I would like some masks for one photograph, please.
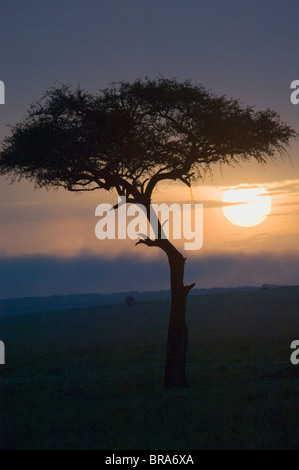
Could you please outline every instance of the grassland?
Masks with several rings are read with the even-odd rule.
[[[187,368],[191,389],[165,391],[162,385],[169,304],[168,300],[152,301],[129,307],[119,305],[66,310],[52,313],[36,313],[2,318],[0,326],[0,339],[6,343],[6,366],[0,366],[0,449],[94,449],[117,450],[268,449],[299,449],[299,368],[290,363],[290,343],[299,337],[299,287],[288,287],[273,289],[189,297],[188,320],[190,338]]]

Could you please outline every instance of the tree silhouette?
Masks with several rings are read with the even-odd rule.
[[[68,85],[48,90],[42,100],[31,106],[25,119],[14,127],[10,135],[4,140],[0,156],[0,174],[17,179],[26,178],[33,181],[37,187],[62,187],[69,191],[116,190],[119,196],[126,196],[127,202],[143,204],[150,220],[150,205],[153,192],[159,182],[166,180],[179,180],[188,186],[201,179],[215,163],[231,164],[252,159],[264,164],[278,153],[284,154],[291,138],[296,136],[295,131],[281,120],[273,110],[256,111],[251,107],[244,107],[236,100],[223,96],[219,97],[199,85],[193,85],[190,81],[180,82],[175,79],[156,79],[137,80],[133,83],[119,82],[93,96],[79,88],[73,91]],[[185,367],[188,332],[185,319],[187,295],[194,285],[183,285],[185,258],[168,239],[162,237],[160,223],[157,237],[153,239],[141,239],[137,244],[160,248],[167,256],[170,267],[171,289],[171,306],[165,374],[165,387],[186,387]]]

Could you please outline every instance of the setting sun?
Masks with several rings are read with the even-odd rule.
[[[271,210],[271,198],[265,189],[260,187],[258,188],[239,188],[227,190],[224,194],[223,199],[224,206],[223,207],[223,213],[228,220],[235,225],[243,227],[250,227],[255,226],[265,221]]]

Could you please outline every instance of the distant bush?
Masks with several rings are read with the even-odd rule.
[[[129,306],[133,305],[135,302],[135,298],[132,296],[127,296],[125,299],[126,305]]]

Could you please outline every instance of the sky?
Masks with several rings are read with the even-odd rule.
[[[218,94],[239,99],[242,103],[254,106],[257,110],[271,108],[278,112],[283,120],[299,132],[299,107],[290,103],[291,81],[299,79],[297,45],[299,41],[298,17],[299,7],[297,0],[244,0],[158,0],[55,0],[41,2],[33,0],[0,0],[0,78],[5,84],[5,105],[0,105],[0,141],[9,133],[9,126],[21,121],[31,103],[39,99],[49,87],[67,83],[76,88],[78,83],[87,90],[94,93],[117,80],[133,81],[137,78],[175,77],[179,80],[189,79],[195,84],[200,84]],[[95,208],[102,202],[115,202],[117,196],[102,192],[78,195],[61,190],[56,192],[34,189],[33,185],[25,181],[11,185],[1,177],[0,185],[0,298],[42,295],[165,289],[169,287],[167,260],[159,252],[143,246],[135,247],[134,241],[98,240],[95,235]],[[175,183],[161,185],[154,196],[156,202],[194,202],[203,204],[203,248],[187,253],[186,278],[200,287],[276,284],[299,284],[299,139],[291,142],[288,156],[261,167],[253,162],[234,167],[213,167],[213,174],[191,190]],[[261,224],[251,227],[241,227],[233,224],[224,216],[222,199],[225,192],[233,187],[264,188],[271,197],[272,205],[270,213]],[[182,241],[177,241],[177,246],[182,249]]]

